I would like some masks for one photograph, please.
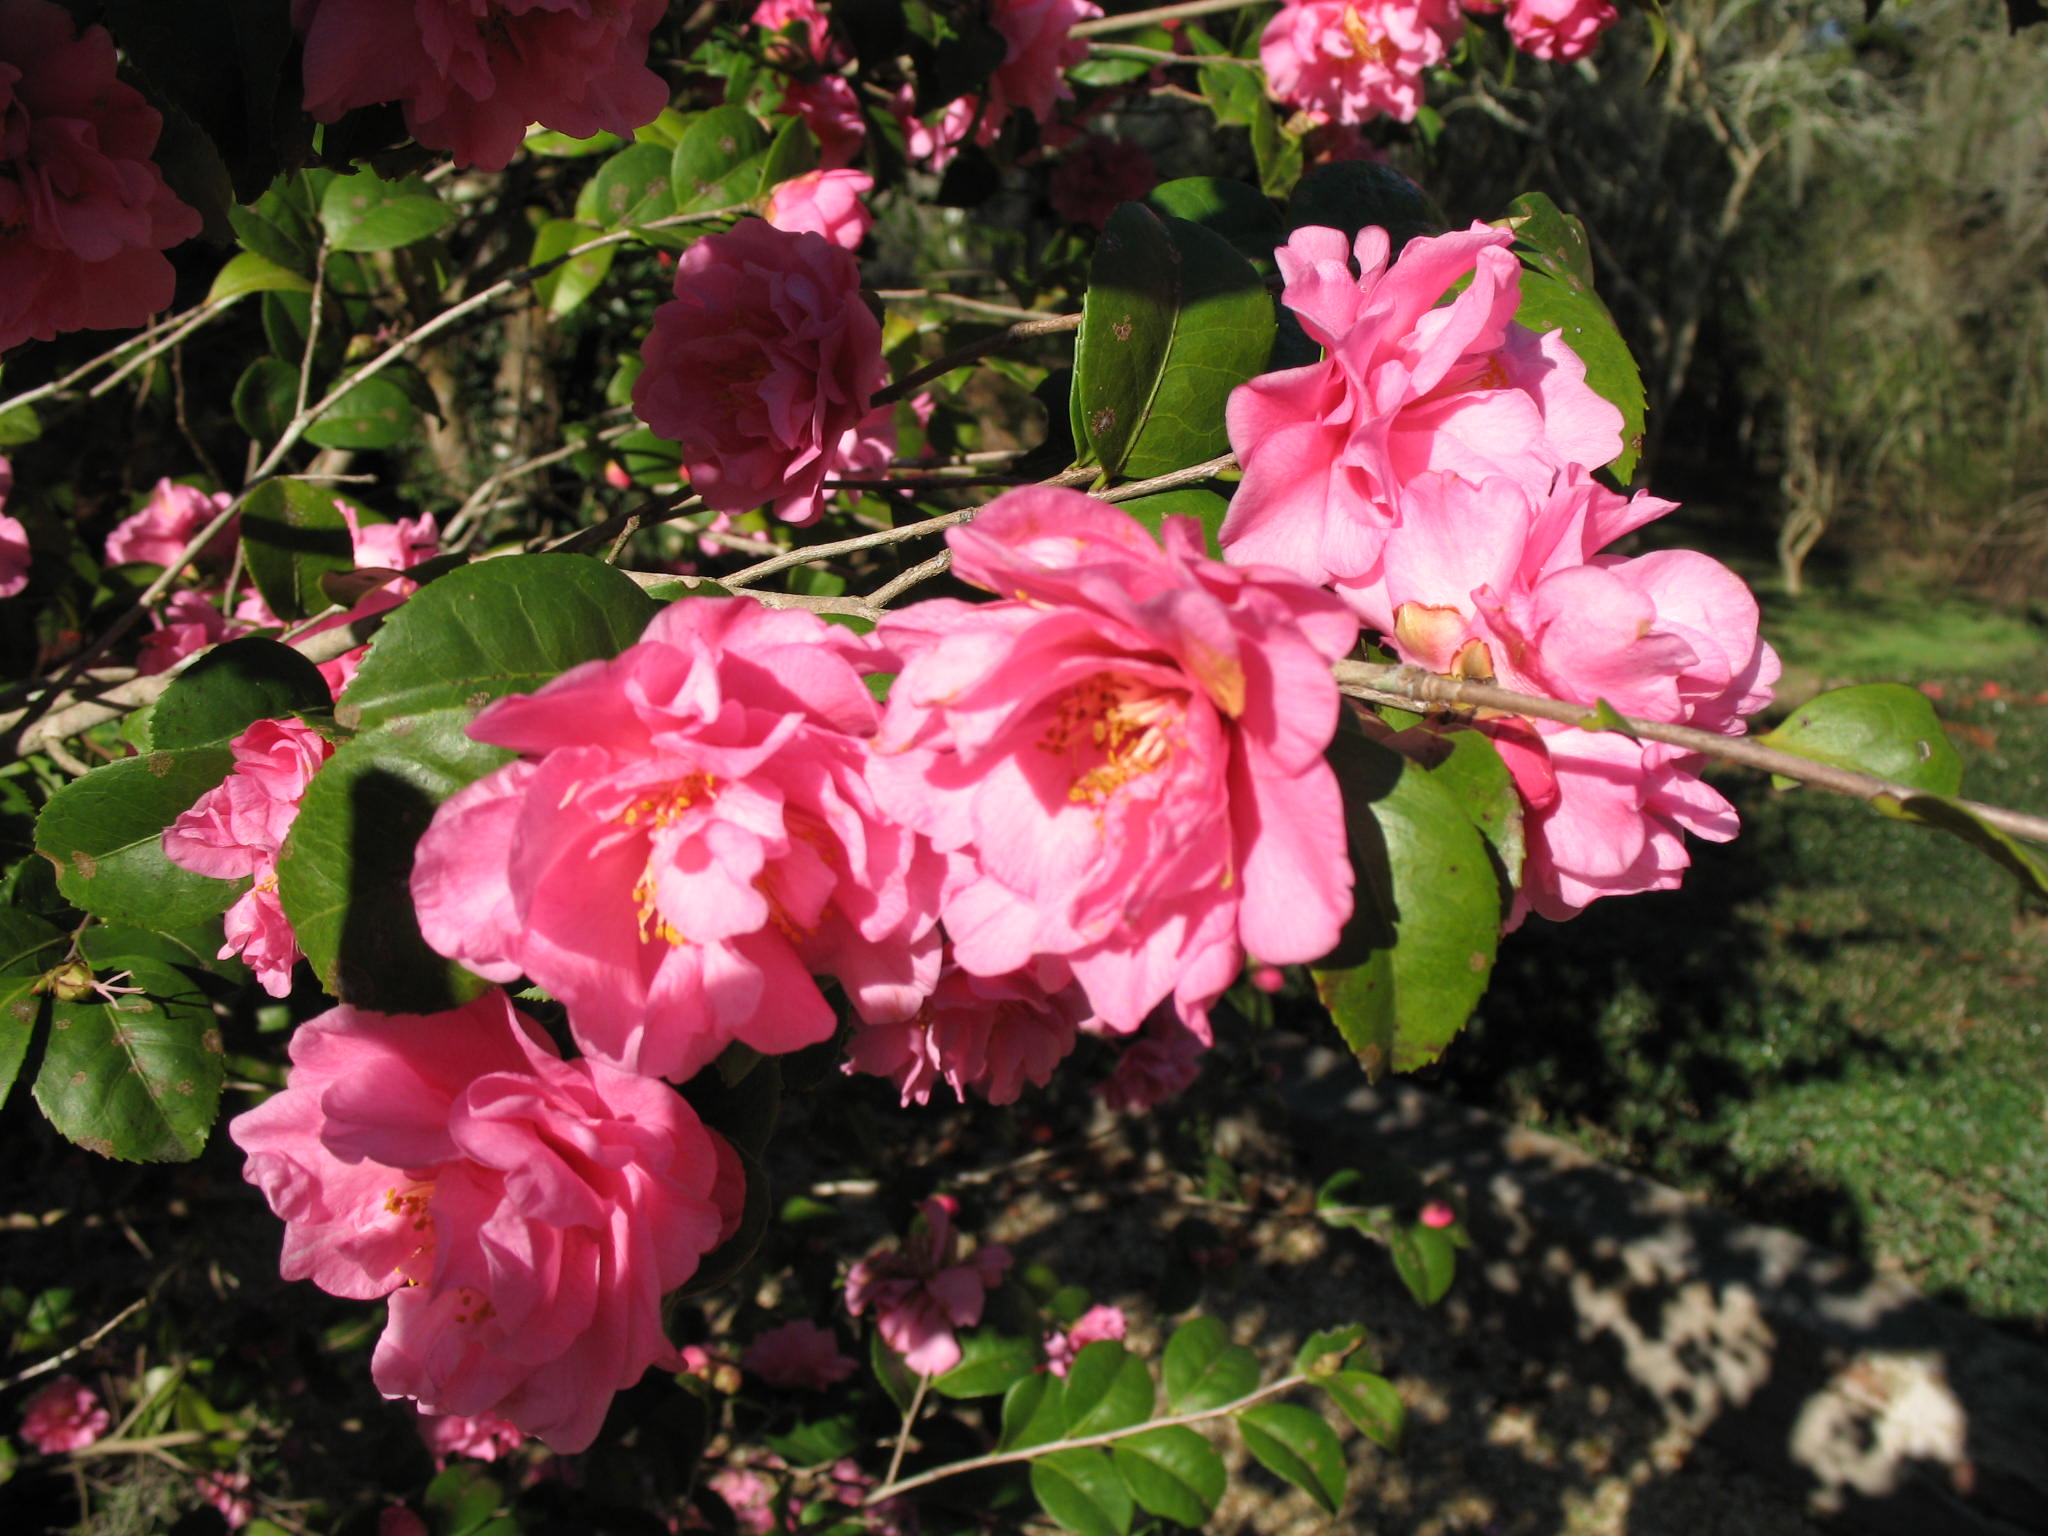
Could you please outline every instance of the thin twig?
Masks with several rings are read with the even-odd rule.
[[[863,601],[872,608],[881,609],[903,593],[924,582],[945,574],[951,567],[951,551],[944,551],[908,569],[866,596]]]
[[[1215,14],[1250,8],[1251,0],[1184,0],[1182,3],[1084,21],[1070,28],[1067,34],[1072,37],[1083,38],[1136,29],[1170,20]]]
[[[921,1411],[932,1380],[931,1373],[920,1375],[912,1400],[905,1410],[899,1434],[895,1443],[884,1483],[893,1485],[907,1450],[915,1423]]]
[[[1047,335],[1060,334],[1077,329],[1082,321],[1079,313],[1017,321],[1001,331],[954,349],[935,361],[920,368],[876,393],[872,399],[872,406],[886,406],[906,397],[917,388],[1017,341]]]
[[[201,316],[210,319],[234,301],[230,299],[202,304],[193,310],[164,318],[139,333],[113,345],[59,379],[30,389],[0,401],[0,414],[55,396],[63,395],[89,374],[102,367],[111,365],[130,348],[148,347],[168,331],[195,321]],[[170,344],[174,344],[190,331],[180,331]]]
[[[907,302],[920,300],[947,304],[980,313],[1012,319],[1030,320],[1047,317],[1045,312],[1007,305],[941,290],[919,288],[877,290],[874,296],[883,301]]]
[[[212,304],[203,304],[182,319],[183,323],[171,334],[162,338],[122,364],[116,371],[97,383],[88,393],[88,398],[97,399],[109,391],[130,374],[163,353],[178,346],[194,332],[217,317],[235,300],[231,298]]]
[[[325,274],[330,248],[323,232],[316,254],[313,288],[310,296],[307,332],[295,391],[294,418],[304,414],[322,317]]]
[[[9,1389],[57,1368],[96,1344],[149,1303],[145,1297],[135,1300],[95,1331],[68,1348],[53,1356],[0,1381],[0,1392]]]

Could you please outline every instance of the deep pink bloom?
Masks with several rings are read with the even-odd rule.
[[[1425,1228],[1440,1230],[1452,1226],[1456,1220],[1456,1213],[1450,1205],[1439,1200],[1425,1202],[1419,1214],[1419,1221]]]
[[[770,611],[749,598],[700,598],[670,604],[623,655],[574,668],[533,694],[498,700],[470,726],[472,737],[526,754],[447,801],[420,843],[411,886],[424,935],[435,948],[496,981],[526,974],[564,1003],[580,1047],[625,1069],[685,1080],[737,1039],[763,1052],[791,1051],[829,1038],[837,1020],[811,975],[835,975],[866,1019],[913,1015],[936,979],[940,954],[935,924],[940,860],[878,810],[862,773],[879,710],[862,679],[889,660],[871,641],[799,611]]]
[[[20,1431],[21,1438],[36,1451],[47,1456],[83,1449],[99,1440],[111,1424],[111,1415],[94,1391],[70,1375],[59,1375],[35,1394],[25,1406]]]
[[[1048,191],[1049,202],[1063,220],[1100,229],[1119,204],[1140,199],[1158,183],[1157,171],[1143,147],[1128,140],[1089,135],[1052,170]]]
[[[138,650],[137,669],[143,676],[163,672],[190,655],[213,644],[249,633],[253,626],[240,621],[227,619],[213,601],[196,591],[188,589],[173,592],[151,616],[154,628],[143,640]]]
[[[193,536],[232,502],[229,493],[209,493],[164,478],[159,480],[145,506],[121,522],[105,540],[105,561],[110,565],[140,561],[166,567],[179,557]],[[237,533],[232,519],[200,552],[197,558],[223,564],[232,558]]]
[[[1411,241],[1392,264],[1387,233],[1373,226],[1357,235],[1355,276],[1341,232],[1323,227],[1299,228],[1275,255],[1286,283],[1282,299],[1328,356],[1318,363],[1261,376],[1233,392],[1226,410],[1230,439],[1245,471],[1220,535],[1230,560],[1280,565],[1316,583],[1371,578],[1388,534],[1401,518],[1401,487],[1418,474],[1446,470],[1472,480],[1505,475],[1540,495],[1569,464],[1597,468],[1621,452],[1621,413],[1584,384],[1585,367],[1556,331],[1540,337],[1513,321],[1521,289],[1510,233],[1476,224],[1467,231]],[[1455,283],[1469,276],[1471,285],[1448,303],[1441,302]]]
[[[770,35],[762,51],[769,62],[788,72],[780,108],[783,113],[801,117],[819,142],[821,164],[828,170],[846,167],[860,150],[866,131],[852,83],[835,72],[848,58],[814,0],[764,0],[753,13],[752,22]]]
[[[773,225],[788,232],[813,232],[850,251],[857,250],[875,219],[861,199],[873,188],[873,179],[864,173],[843,169],[813,171],[779,183],[771,193],[765,217]]]
[[[1104,15],[1102,8],[1090,0],[989,0],[988,21],[1005,39],[1006,55],[989,80],[986,120],[997,131],[1012,108],[1021,107],[1042,124],[1054,118],[1058,101],[1073,99],[1073,93],[1063,74],[1087,58],[1087,41],[1069,36],[1075,24]],[[993,142],[992,131],[984,142]]]
[[[366,521],[353,504],[338,498],[335,504],[350,532],[355,569],[360,572],[401,572],[423,563],[439,553],[439,529],[433,513],[385,522]],[[358,599],[349,611],[290,629],[286,639],[303,639],[396,607],[418,587],[416,581],[395,575]],[[368,648],[366,643],[318,666],[333,693],[338,697],[353,679]],[[236,619],[255,627],[280,627],[282,623],[269,608],[260,593],[251,588],[237,605]]]
[[[1061,961],[1045,959],[1024,972],[983,978],[948,963],[927,1002],[909,1020],[866,1025],[852,1035],[844,1070],[888,1077],[897,1083],[904,1105],[927,1102],[934,1082],[943,1077],[963,1103],[971,1087],[992,1105],[1010,1104],[1018,1098],[1025,1082],[1043,1088],[1055,1066],[1073,1050],[1077,1028],[1089,1020],[1088,1001]]]
[[[49,340],[62,331],[136,326],[171,303],[176,275],[162,251],[201,232],[201,216],[171,193],[153,159],[162,119],[134,88],[116,78],[117,51],[105,28],[95,25],[78,34],[69,13],[49,0],[0,0],[0,353],[30,338]]]
[[[237,1530],[249,1523],[255,1514],[254,1503],[246,1494],[252,1480],[248,1473],[240,1471],[207,1471],[194,1478],[194,1489],[202,1500],[217,1510],[230,1530]]]
[[[1091,1343],[1106,1341],[1120,1341],[1126,1336],[1127,1320],[1122,1310],[1113,1306],[1099,1305],[1090,1308],[1067,1331],[1053,1330],[1045,1335],[1043,1343],[1047,1359],[1047,1368],[1053,1375],[1064,1378],[1081,1350]]]
[[[847,1378],[857,1369],[856,1362],[842,1354],[832,1330],[807,1321],[793,1321],[762,1333],[747,1347],[741,1362],[744,1369],[773,1387],[823,1391]]]
[[[457,1456],[491,1462],[518,1449],[528,1438],[526,1432],[509,1420],[493,1412],[464,1415],[433,1414],[422,1411],[417,1414],[417,1424],[422,1440],[435,1458],[437,1468],[444,1468],[450,1459]]]
[[[1201,1059],[1207,1047],[1206,1040],[1186,1027],[1166,1009],[1156,1010],[1139,1036],[1124,1048],[1110,1076],[1096,1090],[1110,1109],[1125,1113],[1145,1112],[1186,1090],[1199,1076]]]
[[[1618,10],[1606,0],[1510,0],[1505,26],[1516,47],[1541,59],[1568,61],[1583,58],[1594,50],[1602,33],[1618,19]]]
[[[1072,490],[1036,487],[1009,492],[948,536],[958,577],[1002,595],[990,604],[933,599],[885,618],[880,635],[904,657],[870,771],[883,807],[958,859],[943,911],[959,965],[981,976],[1008,976],[1043,956],[1064,957],[1106,1029],[1129,1033],[1169,993],[1189,1023],[1205,1029],[1206,1008],[1234,979],[1246,951],[1278,964],[1317,959],[1332,947],[1349,912],[1351,876],[1337,786],[1322,754],[1335,729],[1339,702],[1329,667],[1353,645],[1357,628],[1334,599],[1277,570],[1232,568],[1205,558],[1193,519],[1168,520],[1163,548],[1131,517]]]
[[[32,559],[32,552],[25,527],[14,517],[4,515],[4,509],[13,484],[11,465],[4,456],[0,456],[0,598],[10,597],[17,594],[26,587]]]
[[[1407,488],[1400,527],[1387,539],[1379,579],[1345,589],[1357,610],[1408,660],[1437,672],[1495,681],[1519,691],[1588,703],[1605,700],[1624,714],[1734,735],[1769,701],[1780,664],[1757,633],[1758,607],[1741,579],[1704,554],[1668,549],[1628,560],[1599,551],[1674,505],[1644,493],[1626,501],[1574,469],[1539,499],[1505,476],[1474,483],[1446,474],[1419,475]],[[1734,809],[1698,777],[1702,755],[1555,722],[1500,719],[1481,723],[1500,747],[1527,807],[1523,903],[1549,918],[1566,918],[1599,896],[1676,887],[1688,862],[1682,832],[1724,842],[1738,830]]]
[[[647,64],[651,31],[667,14],[667,0],[293,0],[293,20],[304,36],[305,108],[319,120],[331,123],[353,108],[386,101],[403,101],[407,128],[422,146],[450,152],[459,163],[490,171],[502,169],[518,149],[530,124],[536,123],[579,139],[604,131],[627,134],[653,120],[668,103],[668,86]]]
[[[981,1318],[986,1292],[1000,1284],[1012,1261],[1004,1246],[985,1243],[964,1258],[952,1222],[958,1208],[950,1198],[937,1195],[922,1202],[905,1243],[872,1254],[854,1264],[846,1282],[847,1310],[857,1318],[872,1309],[883,1341],[920,1375],[941,1375],[959,1363],[962,1352],[953,1330],[973,1326]]]
[[[248,1155],[245,1172],[287,1224],[281,1272],[348,1299],[389,1298],[389,1321],[372,1360],[375,1383],[389,1397],[412,1397],[430,1414],[500,1416],[562,1453],[584,1449],[597,1434],[613,1393],[635,1383],[650,1364],[674,1370],[681,1361],[662,1331],[661,1297],[693,1275],[701,1258],[737,1223],[742,1187],[736,1156],[667,1085],[589,1060],[563,1062],[542,1030],[495,991],[459,1009],[430,1017],[387,1017],[340,1006],[298,1027],[291,1037],[288,1088],[232,1122],[229,1133]]]
[[[1362,123],[1384,114],[1404,123],[1413,120],[1422,103],[1422,71],[1445,60],[1463,25],[1457,0],[1286,0],[1261,37],[1260,54],[1274,97],[1324,122]]]
[[[277,857],[297,815],[308,782],[335,749],[321,734],[295,719],[256,721],[230,744],[236,764],[223,784],[208,792],[163,832],[163,851],[170,863],[219,879],[253,878],[254,884],[224,915],[225,940],[219,958],[240,955],[268,994],[282,998],[290,993],[292,968],[302,955],[277,895]]]
[[[715,510],[739,513],[773,502],[777,515],[796,524],[813,522],[823,511],[825,475],[837,468],[841,443],[869,415],[871,398],[885,380],[880,326],[861,299],[859,267],[850,253],[818,234],[788,232],[749,218],[727,233],[701,238],[678,258],[674,300],[659,307],[643,350],[645,366],[632,388],[635,412],[655,431],[680,443],[693,488]]]
[[[404,1505],[390,1505],[380,1511],[377,1536],[431,1536],[429,1528],[422,1518]]]

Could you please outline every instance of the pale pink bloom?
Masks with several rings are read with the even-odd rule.
[[[825,1391],[856,1371],[856,1362],[842,1354],[832,1330],[807,1321],[793,1321],[762,1333],[746,1349],[741,1362],[744,1369],[773,1387]]]
[[[1096,1090],[1110,1110],[1126,1113],[1145,1112],[1186,1090],[1199,1076],[1201,1059],[1209,1042],[1184,1026],[1168,1010],[1160,1009],[1148,1019],[1143,1033],[1124,1048],[1111,1074]]]
[[[1384,114],[1404,123],[1413,120],[1422,102],[1422,72],[1444,60],[1463,29],[1457,0],[1287,0],[1263,33],[1259,52],[1274,97],[1320,121],[1359,124]]]
[[[1002,595],[989,604],[932,599],[886,617],[879,633],[903,658],[869,772],[883,807],[956,859],[942,914],[960,967],[983,976],[1009,976],[1044,956],[1064,957],[1105,1029],[1127,1034],[1167,995],[1197,1029],[1248,951],[1274,963],[1314,960],[1330,950],[1350,910],[1351,873],[1336,781],[1323,757],[1340,707],[1329,668],[1356,640],[1356,626],[1334,599],[1279,570],[1233,568],[1205,558],[1193,519],[1169,519],[1162,547],[1130,516],[1072,490],[1033,486],[1007,493],[948,537],[957,577]]]
[[[1401,488],[1416,475],[1443,470],[1474,480],[1505,475],[1540,495],[1568,464],[1596,468],[1620,453],[1622,414],[1585,384],[1585,367],[1556,331],[1539,336],[1512,320],[1520,297],[1520,269],[1509,232],[1476,224],[1466,231],[1412,240],[1392,263],[1386,231],[1368,226],[1355,239],[1356,275],[1341,231],[1314,226],[1297,229],[1275,256],[1286,283],[1281,298],[1327,355],[1318,363],[1261,376],[1232,392],[1226,412],[1230,440],[1245,470],[1220,535],[1230,560],[1281,565],[1314,583],[1371,578],[1388,534],[1401,518]],[[1471,285],[1447,303],[1446,293],[1466,277]]]
[[[110,565],[140,561],[167,567],[181,555],[193,536],[233,501],[229,493],[209,493],[164,478],[160,479],[144,507],[121,522],[105,540],[105,561]],[[212,538],[196,558],[223,564],[232,558],[237,533],[232,521]]]
[[[662,1331],[661,1302],[737,1224],[744,1186],[736,1156],[667,1085],[587,1059],[564,1063],[543,1031],[495,990],[457,1010],[428,1017],[384,1016],[340,1006],[298,1027],[291,1037],[288,1088],[232,1122],[229,1135],[249,1155],[245,1171],[287,1226],[280,1271],[352,1300],[389,1297],[389,1321],[372,1359],[373,1379],[387,1397],[412,1397],[429,1414],[499,1416],[564,1453],[583,1450],[597,1434],[613,1394],[635,1383],[650,1364],[673,1371],[681,1361]]]
[[[212,600],[198,592],[186,589],[173,592],[151,616],[154,627],[140,644],[136,667],[142,675],[153,675],[170,669],[179,661],[211,645],[250,633],[254,625],[226,618]]]
[[[70,1375],[60,1375],[33,1395],[25,1407],[20,1430],[21,1439],[42,1455],[55,1455],[83,1449],[99,1440],[111,1424],[110,1414],[95,1392]]]
[[[1505,26],[1516,47],[1538,58],[1563,61],[1577,60],[1592,52],[1601,34],[1618,19],[1618,11],[1605,0],[1510,0]]]
[[[752,15],[753,24],[770,34],[762,51],[770,63],[787,72],[780,112],[801,117],[819,142],[821,163],[827,170],[847,166],[862,147],[866,131],[852,83],[833,72],[848,59],[814,0],[763,0]]]
[[[820,165],[829,170],[846,167],[858,156],[867,133],[853,84],[838,75],[828,73],[811,80],[793,80],[784,85],[780,111],[801,118],[819,142]]]
[[[490,1463],[518,1449],[528,1438],[527,1433],[507,1419],[493,1412],[464,1415],[433,1414],[421,1411],[417,1415],[417,1424],[422,1440],[435,1459],[437,1468],[445,1468],[450,1458],[461,1456]]]
[[[32,553],[26,529],[16,518],[0,514],[0,598],[10,597],[17,594],[26,587],[32,559]],[[4,509],[13,481],[11,466],[5,456],[0,456],[0,509]]]
[[[812,171],[779,183],[771,192],[766,212],[767,221],[783,231],[816,233],[849,251],[857,250],[875,219],[861,200],[873,187],[873,178],[863,173],[845,169]]]
[[[875,1252],[854,1264],[846,1282],[846,1303],[851,1316],[860,1317],[872,1308],[882,1341],[920,1375],[941,1375],[959,1363],[962,1352],[953,1330],[972,1326],[980,1320],[987,1291],[1000,1284],[1012,1261],[1007,1247],[985,1243],[964,1258],[952,1224],[958,1206],[950,1197],[934,1196],[922,1202],[905,1243]]]
[[[625,135],[653,120],[668,103],[668,87],[647,64],[651,31],[668,13],[665,0],[293,0],[293,22],[304,35],[305,110],[325,123],[354,108],[386,101],[402,101],[408,130],[426,148],[448,151],[463,165],[498,171],[509,162],[533,122],[579,139],[604,131]]]
[[[1367,623],[1380,630],[1405,659],[1438,672],[1495,681],[1515,690],[1591,704],[1604,699],[1624,714],[1735,735],[1769,701],[1780,663],[1757,633],[1757,605],[1741,579],[1705,555],[1669,549],[1627,560],[1598,551],[1674,505],[1643,493],[1626,501],[1575,468],[1540,498],[1505,476],[1472,483],[1448,474],[1420,475],[1407,487],[1401,525],[1386,542],[1379,579],[1343,589]],[[1703,755],[1560,723],[1503,719],[1481,723],[1500,747],[1527,808],[1522,905],[1561,920],[1601,896],[1677,887],[1689,862],[1682,832],[1724,842],[1739,828],[1734,809],[1698,777]]]
[[[565,1004],[580,1047],[624,1069],[685,1080],[736,1040],[774,1054],[829,1039],[837,1020],[811,975],[834,975],[865,1019],[911,1016],[937,980],[939,859],[879,810],[862,772],[879,711],[862,678],[890,660],[872,641],[798,611],[770,611],[748,598],[705,598],[669,604],[624,654],[574,668],[530,695],[500,699],[476,718],[470,735],[525,755],[446,801],[419,845],[411,886],[424,936],[436,949],[496,981],[526,974]]]
[[[820,235],[782,231],[762,220],[746,219],[724,234],[705,236],[678,257],[674,300],[660,306],[642,350],[646,365],[633,386],[634,409],[652,430],[679,443],[694,489],[715,510],[741,513],[772,502],[779,517],[798,525],[816,520],[824,506],[823,479],[838,466],[838,450],[847,433],[860,428],[886,375],[879,325],[860,297],[860,269],[850,253]]]
[[[171,193],[153,159],[162,119],[133,87],[117,79],[117,51],[105,28],[95,25],[78,32],[68,11],[49,0],[0,0],[0,353],[30,338],[50,340],[62,331],[136,326],[171,303],[176,275],[162,251],[201,232],[201,216]]]
[[[1127,140],[1088,135],[1074,151],[1056,165],[1050,177],[1048,196],[1054,211],[1065,221],[1100,229],[1118,205],[1143,198],[1158,183],[1158,174],[1144,148]]]
[[[728,1464],[706,1479],[706,1485],[722,1499],[731,1510],[735,1527],[748,1536],[764,1536],[779,1529],[795,1529],[793,1519],[783,1524],[778,1523],[775,1504],[780,1488],[775,1480],[749,1466]]]
[[[1047,1359],[1047,1368],[1053,1375],[1064,1378],[1082,1349],[1093,1342],[1120,1341],[1126,1336],[1127,1320],[1122,1310],[1113,1306],[1099,1305],[1090,1308],[1066,1331],[1054,1330],[1044,1335],[1043,1344]]]
[[[194,1487],[200,1498],[219,1512],[230,1530],[237,1530],[249,1523],[255,1513],[253,1501],[246,1495],[251,1481],[249,1473],[238,1471],[210,1471],[199,1474],[194,1481]]]
[[[318,731],[294,719],[259,720],[230,743],[235,765],[226,779],[178,817],[161,835],[164,855],[172,864],[218,879],[254,878],[252,887],[225,913],[222,958],[240,955],[268,994],[282,998],[290,993],[292,968],[302,955],[277,895],[277,858],[297,814],[307,785],[334,748]]]
[[[1073,1050],[1077,1028],[1089,1020],[1088,1001],[1060,960],[1044,960],[1022,972],[983,978],[948,963],[927,1002],[909,1020],[866,1025],[853,1032],[843,1069],[892,1078],[900,1090],[902,1104],[927,1103],[934,1083],[942,1077],[963,1103],[971,1087],[996,1106],[1016,1101],[1025,1083],[1045,1087],[1055,1066]]]
[[[928,124],[917,114],[913,88],[908,84],[901,86],[887,105],[904,133],[907,157],[913,161],[927,164],[934,172],[942,172],[957,154],[974,126],[981,99],[972,95],[960,98],[944,107],[937,124]],[[982,142],[992,143],[997,133],[984,124]]]

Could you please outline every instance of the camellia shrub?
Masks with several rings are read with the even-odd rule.
[[[1434,87],[1513,48],[1577,60],[1617,15],[1605,4],[1209,4],[1112,17],[1084,0],[933,0],[905,6],[315,0],[178,8],[0,0],[0,630],[9,658],[3,810],[21,845],[0,882],[0,1093],[30,1094],[53,1133],[107,1160],[179,1162],[227,1136],[275,1221],[283,1276],[385,1313],[368,1371],[445,1464],[628,1443],[636,1424],[614,1395],[660,1379],[718,1433],[649,1497],[664,1526],[910,1530],[921,1488],[1006,1467],[996,1498],[1087,1535],[1210,1518],[1227,1481],[1206,1424],[1334,1510],[1345,1474],[1323,1402],[1385,1445],[1402,1416],[1353,1319],[1331,1319],[1274,1378],[1211,1317],[1181,1318],[1154,1366],[1127,1344],[1127,1316],[1026,1275],[930,1168],[895,1240],[837,1256],[835,1318],[803,1302],[744,1339],[677,1324],[750,1270],[778,1210],[770,1176],[784,1074],[818,1098],[871,1076],[904,1105],[1015,1106],[1086,1069],[1109,1113],[1140,1115],[1182,1094],[1261,998],[1297,999],[1373,1075],[1437,1060],[1483,994],[1502,931],[1681,882],[1691,840],[1735,837],[1737,814],[1702,773],[1726,760],[1844,792],[1979,844],[2042,895],[2041,820],[1961,800],[1958,763],[1920,694],[1882,685],[1821,696],[1754,740],[1780,669],[1743,580],[1713,558],[1636,538],[1674,504],[1631,482],[1646,427],[1638,373],[1597,292],[1586,232],[1539,189],[1461,230],[1387,162]],[[1419,1299],[1441,1297],[1465,1234],[1440,1191],[1384,1199],[1351,1172],[1321,1190],[1322,1218],[1379,1237]],[[27,1406],[33,1452],[61,1458],[148,1423],[63,1376]],[[267,1510],[261,1462],[216,1435],[188,1493],[237,1525]],[[733,1396],[741,1379],[832,1403],[771,1442]]]

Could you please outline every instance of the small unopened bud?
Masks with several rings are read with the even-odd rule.
[[[1419,1220],[1423,1226],[1433,1229],[1442,1229],[1451,1226],[1456,1220],[1455,1212],[1448,1203],[1437,1200],[1433,1200],[1424,1204],[1419,1215]]]
[[[35,989],[48,992],[62,1002],[73,1002],[81,1000],[94,992],[94,978],[92,968],[83,961],[71,961],[52,969],[43,976]]]
[[[1284,973],[1277,967],[1269,965],[1261,965],[1252,969],[1248,978],[1252,986],[1258,990],[1270,994],[1276,994],[1283,988],[1285,981]]]
[[[631,476],[617,460],[609,460],[604,464],[603,477],[607,485],[617,490],[628,490],[632,484]]]

